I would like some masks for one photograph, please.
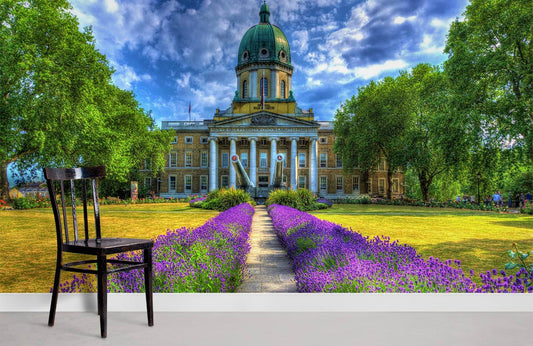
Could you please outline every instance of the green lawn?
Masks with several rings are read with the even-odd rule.
[[[533,215],[510,214],[453,209],[372,205],[334,205],[329,209],[312,212],[317,217],[340,224],[364,235],[369,237],[385,235],[394,240],[411,245],[425,258],[432,256],[437,257],[442,260],[451,259],[461,260],[463,269],[467,272],[472,269],[476,272],[475,277],[479,277],[478,273],[495,268],[501,270],[508,259],[504,252],[511,249],[513,242],[517,242],[522,250],[533,251]]]
[[[34,209],[32,210],[8,210],[0,211],[0,293],[11,292],[49,292],[53,282],[56,252],[56,241],[54,220],[51,209]],[[101,213],[102,233],[106,237],[154,238],[158,235],[166,233],[167,229],[172,229],[184,227],[198,227],[210,218],[216,216],[218,212],[192,208],[186,203],[170,203],[166,204],[110,205],[101,206]],[[72,277],[71,273],[62,272],[62,280]],[[80,258],[65,253],[65,260]]]

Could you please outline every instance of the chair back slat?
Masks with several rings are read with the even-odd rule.
[[[92,192],[93,196],[93,203],[95,219],[95,223],[96,239],[97,242],[100,242],[101,238],[100,217],[99,204],[98,197],[97,180],[95,179],[91,179]]]
[[[87,180],[91,180],[91,186],[92,198],[94,209],[94,225],[97,242],[100,242],[102,237],[101,233],[99,204],[98,199],[98,179],[105,177],[105,166],[98,167],[72,168],[63,169],[57,168],[45,168],[44,173],[48,186],[50,197],[55,219],[58,245],[62,244],[63,240],[69,243],[69,223],[67,215],[67,199],[70,197],[72,208],[72,221],[74,238],[77,242],[79,238],[78,231],[78,211],[76,205],[76,188],[75,180],[81,180],[81,197],[83,200],[83,216],[85,243],[90,237],[89,232],[88,209],[87,205],[89,196]],[[59,188],[61,203],[61,212],[59,209],[56,188],[53,184],[57,182],[59,184]],[[64,184],[64,180],[68,180],[71,185],[67,188]],[[70,187],[70,196],[67,194]],[[80,197],[78,194],[78,201]]]
[[[62,207],[63,219],[65,238],[65,242],[69,242],[68,222],[66,209],[65,194],[64,184],[63,181],[60,181],[61,195],[61,203]]]
[[[85,241],[87,244],[89,237],[88,219],[87,204],[87,181],[85,178],[83,181],[83,203],[84,223],[85,237]]]
[[[78,239],[78,226],[77,222],[76,203],[74,180],[70,180],[71,199],[72,205],[72,211],[74,236],[76,242]]]

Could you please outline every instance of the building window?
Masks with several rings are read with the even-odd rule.
[[[325,153],[320,153],[320,167],[322,168],[326,168],[327,166],[327,154]]]
[[[392,179],[392,192],[395,193],[399,193],[399,179]]]
[[[379,163],[378,164],[378,170],[380,171],[384,171],[385,169],[385,161],[384,159],[380,159]]]
[[[178,140],[178,137],[176,136],[174,136],[171,141],[171,144],[176,144]]]
[[[265,152],[260,152],[260,168],[267,168],[267,153]]]
[[[177,167],[177,152],[171,152],[169,155],[169,167],[173,168]]]
[[[336,167],[338,168],[342,168],[343,164],[342,166],[342,157],[340,155],[336,154]]]
[[[379,179],[378,180],[378,193],[381,195],[383,195],[385,191],[385,179],[381,178]]]
[[[192,152],[185,152],[185,167],[192,167]]]
[[[372,194],[372,180],[370,179],[369,178],[367,183],[368,189],[368,194]]]
[[[222,155],[222,168],[228,168],[229,166],[229,153],[227,152],[223,152]]]
[[[281,94],[281,98],[284,99],[286,98],[286,88],[285,81],[281,81],[281,91],[280,89]]]
[[[208,137],[201,137],[200,139],[200,143],[203,144],[207,144],[208,142]]]
[[[223,175],[222,177],[221,175],[221,187],[224,188],[228,188],[229,184],[229,177],[227,175]]]
[[[144,169],[147,170],[151,170],[152,168],[152,159],[150,158],[144,160]]]
[[[327,176],[320,176],[320,189],[322,193],[327,193]]]
[[[168,191],[169,193],[174,192],[176,192],[176,176],[169,176],[169,186]]]
[[[359,192],[359,176],[353,176],[352,179],[352,188],[353,192]]]
[[[261,175],[259,176],[258,177],[258,187],[268,187],[269,185],[269,177],[265,175]]]
[[[336,176],[336,189],[338,193],[342,193],[344,189],[344,180],[342,176],[338,176],[337,178]]]
[[[241,152],[241,162],[244,168],[248,167],[248,153],[246,152]]]
[[[328,143],[327,138],[328,137],[319,137],[319,143],[322,144],[326,144]]]
[[[298,188],[306,188],[306,176],[298,176]]]
[[[248,84],[247,80],[244,80],[242,84],[242,98],[247,98],[248,96]]]
[[[203,193],[207,192],[208,186],[208,177],[204,175],[202,176],[200,176],[200,192]]]
[[[260,91],[260,94],[262,91],[264,99],[265,98],[268,97],[268,79],[266,78],[261,78],[261,83],[262,87]]]
[[[208,153],[207,151],[203,151],[202,153],[201,151],[201,166],[202,168],[206,168],[208,165]]]
[[[192,144],[193,142],[193,137],[189,136],[187,137],[185,137],[185,143],[188,144]]]
[[[306,166],[306,154],[304,153],[299,153],[298,158],[299,163],[298,164],[300,168],[305,168]]]
[[[152,178],[148,177],[146,178],[144,178],[144,187],[149,190],[153,189],[152,188]]]
[[[191,193],[192,189],[192,176],[190,175],[186,175],[184,177],[184,181],[185,185],[184,187],[185,193]]]

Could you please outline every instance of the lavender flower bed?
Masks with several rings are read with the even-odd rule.
[[[182,228],[168,231],[166,234],[158,236],[155,240],[153,251],[154,292],[176,293],[181,292],[232,292],[242,283],[244,265],[251,246],[248,242],[254,208],[245,202],[228,210],[209,220],[203,225],[195,229]],[[131,271],[115,273],[109,276],[108,285],[108,292],[144,292],[143,270],[137,270]],[[95,291],[85,275],[81,278],[75,277],[72,281],[62,284],[61,292],[80,292]],[[121,259],[142,261],[142,253],[133,253],[129,254],[120,254],[117,258]]]
[[[515,275],[508,276],[503,272],[499,273],[495,270],[480,275],[482,282],[481,286],[474,283],[471,278],[474,273],[470,270],[470,275],[465,275],[458,260],[448,260],[443,262],[437,258],[424,259],[411,247],[386,238],[377,237],[370,239],[334,223],[318,219],[311,215],[286,206],[272,205],[268,209],[278,238],[292,259],[297,287],[300,292],[524,292],[533,292],[533,286],[529,285],[533,278],[525,270],[521,270]]]

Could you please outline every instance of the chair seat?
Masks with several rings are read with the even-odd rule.
[[[152,248],[154,243],[153,240],[144,239],[122,238],[101,238],[101,242],[96,243],[96,239],[92,238],[85,242],[85,240],[70,241],[63,244],[62,251],[94,255],[106,255],[129,251],[139,250]]]

